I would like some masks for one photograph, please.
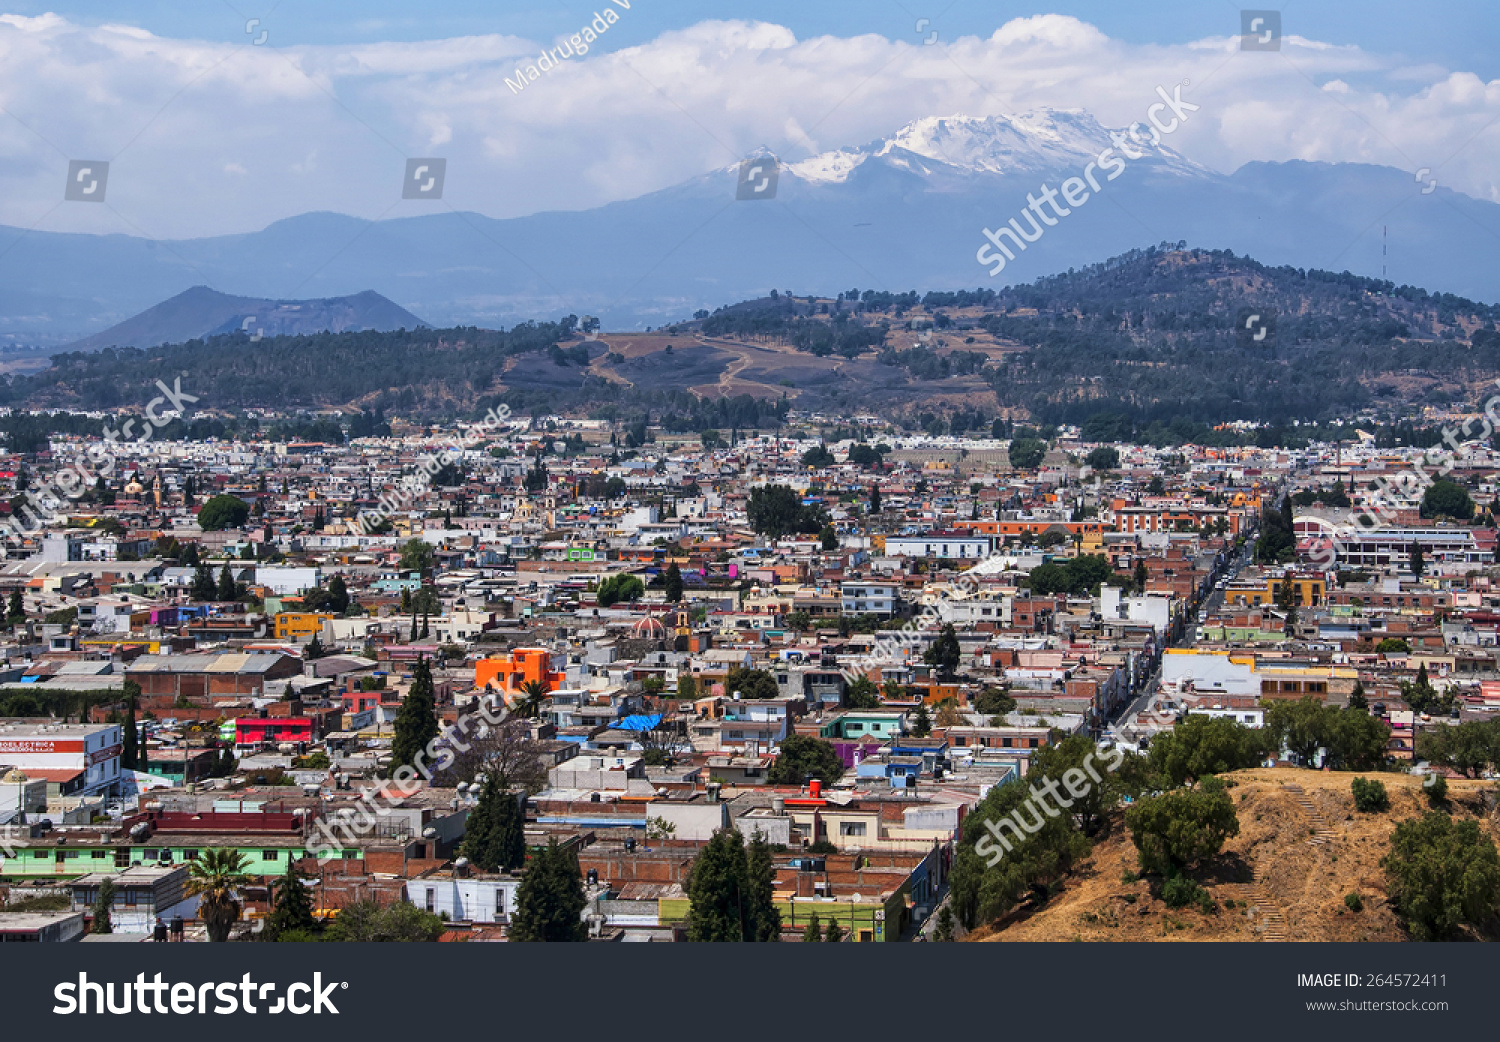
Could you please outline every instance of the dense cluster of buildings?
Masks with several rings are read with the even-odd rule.
[[[1118,447],[1118,464],[1096,471],[1077,432],[1059,431],[1038,469],[1012,469],[1005,441],[908,436],[869,418],[795,417],[778,433],[623,436],[604,421],[518,420],[485,436],[412,426],[345,445],[161,442],[134,446],[108,481],[8,547],[0,578],[11,627],[0,649],[0,875],[11,902],[50,895],[67,907],[0,926],[4,939],[66,939],[79,933],[102,874],[114,874],[137,927],[164,913],[194,920],[186,867],[207,848],[234,848],[266,883],[304,859],[322,915],[355,900],[406,901],[446,916],[453,936],[503,940],[520,880],[472,869],[460,847],[478,789],[451,772],[381,800],[373,821],[339,831],[366,786],[381,786],[397,717],[419,662],[431,667],[438,720],[456,721],[487,693],[526,709],[527,753],[536,766],[525,804],[527,845],[568,844],[586,881],[591,936],[624,940],[681,939],[692,859],[717,829],[762,833],[776,850],[776,899],[788,931],[815,915],[841,922],[855,941],[918,937],[940,898],[965,816],[990,789],[1025,776],[1027,759],[1061,732],[1137,747],[1194,711],[1260,724],[1264,700],[1313,696],[1339,705],[1359,685],[1392,725],[1391,757],[1411,759],[1415,730],[1445,723],[1402,704],[1402,685],[1422,670],[1462,719],[1500,704],[1500,589],[1492,588],[1496,531],[1475,521],[1423,518],[1419,496],[1372,527],[1349,522],[1368,484],[1411,467],[1412,452],[1364,445],[1297,450]],[[837,780],[777,777],[776,760],[793,735],[828,742],[844,768]],[[1289,497],[1295,505],[1290,550],[1253,564],[1264,514]],[[1496,494],[1491,458],[1476,448],[1452,475],[1484,509]],[[16,489],[87,448],[59,438],[50,451],[6,464]],[[245,504],[243,523],[204,529],[198,512],[220,495]],[[769,485],[791,489],[798,512],[768,520],[758,498]],[[246,890],[247,928],[265,913],[268,888]],[[348,836],[335,857],[313,860],[315,836]],[[1353,501],[1346,509],[1319,499],[1335,482]]]

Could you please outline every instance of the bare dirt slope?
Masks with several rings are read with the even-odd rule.
[[[1229,840],[1213,866],[1195,876],[1214,900],[1216,909],[1206,914],[1197,908],[1169,909],[1153,892],[1157,886],[1145,880],[1123,882],[1139,869],[1134,848],[1120,818],[1059,893],[1039,909],[1021,911],[1002,923],[978,929],[969,939],[993,941],[1212,941],[1279,940],[1310,941],[1407,940],[1386,898],[1381,860],[1388,850],[1390,834],[1401,820],[1423,815],[1430,807],[1417,777],[1379,774],[1390,795],[1391,809],[1375,815],[1355,812],[1350,787],[1354,774],[1284,769],[1255,769],[1229,774],[1241,832]],[[1477,817],[1491,837],[1497,834],[1495,820],[1485,814],[1480,788],[1494,789],[1492,783],[1450,780],[1446,811],[1457,817]],[[1364,909],[1355,913],[1345,906],[1345,895],[1359,893]]]

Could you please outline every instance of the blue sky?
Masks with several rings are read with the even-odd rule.
[[[228,0],[83,0],[79,2],[8,0],[0,10],[32,16],[53,11],[81,23],[126,22],[165,36],[231,41],[243,37],[243,21],[259,17],[283,46],[423,40],[496,33],[542,39],[567,31],[595,9],[584,0],[500,0]],[[620,45],[639,44],[666,30],[708,19],[741,18],[772,21],[792,29],[799,36],[878,33],[892,39],[910,38],[916,18],[927,17],[944,35],[985,34],[1012,18],[1048,13],[1068,14],[1095,25],[1112,38],[1138,44],[1176,44],[1238,29],[1237,5],[1209,0],[1091,0],[1040,4],[963,0],[761,0],[730,4],[700,0],[636,0],[620,31]],[[1285,32],[1405,57],[1411,63],[1431,62],[1476,73],[1486,80],[1500,78],[1500,9],[1494,0],[1445,0],[1350,3],[1346,0],[1295,0],[1282,5]]]
[[[791,163],[889,138],[908,124],[938,115],[1007,116],[1043,109],[1083,109],[1112,129],[1140,120],[1163,86],[1187,82],[1200,111],[1172,140],[1171,148],[1208,169],[1228,174],[1247,162],[1294,160],[1383,164],[1500,203],[1500,19],[1491,0],[1351,4],[1296,0],[1282,7],[1284,45],[1278,53],[1250,53],[1240,47],[1240,11],[1228,2],[1061,0],[1043,7],[979,0],[781,0],[734,4],[684,0],[551,0],[360,0],[0,0],[0,225],[172,238],[255,230],[293,215],[322,209],[377,219],[420,212],[424,202],[403,202],[398,191],[408,157],[446,159],[445,205],[498,217],[595,207],[727,168],[762,145]],[[608,8],[619,16],[586,55],[566,60],[519,91],[507,87],[520,69]],[[107,207],[60,205],[60,188],[71,160],[110,161]],[[940,40],[928,47],[915,24],[924,16]]]

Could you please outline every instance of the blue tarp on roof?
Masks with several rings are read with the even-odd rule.
[[[663,718],[660,714],[649,715],[641,714],[636,714],[625,717],[614,725],[616,729],[628,731],[648,731],[657,727]]]

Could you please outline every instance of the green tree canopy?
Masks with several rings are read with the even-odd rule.
[[[1197,782],[1206,776],[1259,765],[1270,752],[1269,737],[1263,730],[1250,728],[1226,718],[1213,718],[1200,714],[1191,714],[1173,729],[1154,737],[1149,753],[1149,767],[1169,788]]]
[[[1012,468],[1020,470],[1033,470],[1039,467],[1043,461],[1047,448],[1045,442],[1034,438],[1018,438],[1011,441],[1008,450],[1008,460]]]
[[[827,516],[820,507],[803,504],[800,495],[788,486],[774,484],[751,489],[747,510],[750,525],[759,534],[773,540],[792,534],[811,534],[819,532],[827,522]]]
[[[513,942],[577,942],[587,940],[587,928],[580,917],[587,904],[576,854],[571,848],[559,846],[555,838],[550,839],[547,847],[536,854],[526,868],[521,885],[518,889],[516,910],[511,920],[509,936]]]
[[[1215,780],[1195,789],[1179,789],[1139,800],[1126,812],[1126,820],[1143,872],[1176,875],[1216,855],[1227,838],[1239,834],[1239,824],[1232,800],[1223,785]]]
[[[768,783],[775,785],[800,785],[808,774],[826,783],[834,782],[844,773],[844,767],[831,743],[809,736],[793,734],[782,740],[778,754],[767,774]]]
[[[293,931],[311,931],[316,929],[318,924],[313,912],[312,899],[306,882],[307,878],[300,870],[297,857],[289,857],[286,871],[274,887],[272,910],[266,921],[265,930],[271,940],[275,940],[283,937]]]
[[[645,585],[638,576],[626,573],[619,573],[608,577],[601,582],[596,592],[596,600],[600,607],[609,607],[617,603],[635,601],[645,593]]]
[[[1389,853],[1382,859],[1388,894],[1413,939],[1421,941],[1452,940],[1489,923],[1500,911],[1500,861],[1493,841],[1472,819],[1455,821],[1442,812],[1429,812],[1421,818],[1400,822],[1392,833]]]
[[[478,802],[467,819],[462,847],[463,853],[477,868],[489,872],[518,870],[525,862],[524,821],[516,794],[501,786],[497,773],[486,777]]]
[[[1474,516],[1475,507],[1469,493],[1462,485],[1447,479],[1439,478],[1426,488],[1419,512],[1423,518],[1447,517],[1459,520],[1469,520]]]
[[[249,517],[250,507],[243,501],[231,495],[221,494],[210,498],[200,510],[197,518],[199,526],[206,531],[218,531],[241,527]]]

